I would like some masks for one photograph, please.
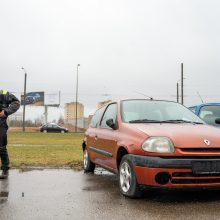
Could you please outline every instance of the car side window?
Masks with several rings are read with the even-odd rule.
[[[98,124],[98,122],[99,122],[104,111],[104,108],[100,108],[102,109],[98,109],[93,116],[91,121],[89,127],[94,128],[96,128]]]
[[[201,107],[199,114],[199,117],[203,119],[207,124],[216,125],[215,120],[218,118],[220,118],[220,106],[210,105],[206,106]]]
[[[101,128],[109,128],[109,127],[106,123],[107,120],[109,119],[113,119],[114,124],[116,122],[117,112],[117,105],[115,102],[114,104],[110,104],[107,108],[103,116],[101,123]]]

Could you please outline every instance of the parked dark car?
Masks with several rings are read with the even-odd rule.
[[[220,121],[220,103],[203,103],[201,104],[189,107],[190,110],[192,111],[202,119],[208,124],[218,127],[220,127],[219,123],[215,123],[219,121]]]
[[[54,123],[49,123],[47,124],[46,124],[40,127],[40,132],[44,132],[45,133],[49,132],[58,133],[67,133],[68,131],[68,129],[60,126]]]

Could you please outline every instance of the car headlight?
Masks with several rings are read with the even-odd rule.
[[[174,151],[174,147],[172,142],[169,138],[165,137],[150,137],[142,144],[142,148],[143,150],[148,152],[163,153],[173,153]]]

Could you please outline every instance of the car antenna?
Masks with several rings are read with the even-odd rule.
[[[202,103],[204,103],[204,102],[201,96],[197,90],[197,95],[198,95]]]
[[[135,91],[134,92],[136,93],[144,96],[150,99],[151,100],[153,100],[153,97],[151,97],[143,93],[142,93]]]

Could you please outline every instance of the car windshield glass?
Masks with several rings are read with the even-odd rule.
[[[196,123],[203,124],[204,122],[197,116],[191,111],[187,108],[178,103],[166,101],[162,101],[142,100],[125,100],[127,101],[122,101],[122,118],[124,122],[137,123]]]
[[[209,106],[205,106],[201,107],[201,109],[199,113],[200,118],[202,118],[207,124],[214,125],[218,125],[215,123],[215,119],[220,118],[220,106],[214,105],[207,105]]]

